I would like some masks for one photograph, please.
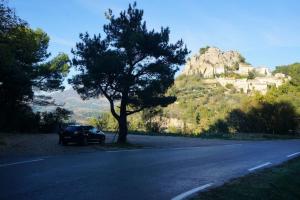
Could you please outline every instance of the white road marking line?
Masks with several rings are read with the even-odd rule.
[[[110,153],[123,152],[130,152],[144,150],[142,149],[136,149],[132,150],[116,150],[114,151],[115,150],[108,151],[104,151]]]
[[[193,147],[175,147],[171,148],[173,147],[169,148],[163,148],[161,149],[168,150],[184,150],[195,149],[204,148],[200,146],[195,146]]]
[[[163,148],[161,149],[168,150],[186,150],[195,149],[204,148],[200,146],[201,147],[197,146],[194,146],[196,147],[175,147],[171,148],[173,147],[169,148]]]
[[[271,162],[267,162],[267,163],[262,164],[252,168],[248,169],[248,171],[254,171],[255,170],[266,166],[272,164]]]
[[[0,164],[0,167],[4,167],[14,165],[23,164],[27,163],[36,162],[44,160],[45,159],[36,159],[34,160],[30,160],[17,162],[11,163]]]
[[[164,150],[187,150],[197,148],[201,148],[199,147],[175,147],[173,148],[161,148]]]
[[[170,200],[181,200],[185,199],[190,196],[197,192],[198,192],[207,188],[213,185],[213,183],[208,183],[210,184],[206,184],[204,185],[193,189],[178,195],[178,196],[175,197]]]
[[[227,145],[222,145],[225,146],[242,146],[242,144],[225,144]]]
[[[286,156],[289,157],[290,157],[300,154],[300,152],[298,152],[294,153]]]

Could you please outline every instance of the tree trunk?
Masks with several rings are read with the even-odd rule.
[[[120,107],[120,116],[118,121],[119,125],[119,130],[118,143],[123,144],[127,142],[127,135],[128,131],[127,124],[127,112],[126,108],[127,102],[127,93],[123,93],[122,96]]]
[[[118,139],[118,143],[122,144],[126,143],[127,139],[128,128],[127,127],[127,119],[126,112],[125,114],[121,114],[120,117],[119,122],[118,120],[119,126],[119,132]]]

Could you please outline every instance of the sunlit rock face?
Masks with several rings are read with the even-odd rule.
[[[205,47],[207,48],[202,48],[199,52],[199,53],[193,56],[188,60],[184,69],[183,74],[188,75],[200,75],[204,77],[205,78],[210,78],[215,77],[215,75],[226,73],[225,72],[226,69],[234,70],[238,70],[239,65],[246,64],[244,59],[239,52],[235,51],[225,51],[227,52],[222,51],[218,48],[214,47]]]
[[[246,62],[244,57],[240,53],[236,51],[222,51],[218,48],[214,47],[206,47],[200,49],[198,54],[196,54],[189,58],[182,73],[185,75],[198,75],[206,79],[214,79],[218,82],[223,86],[231,85],[241,92],[246,93],[250,92],[254,90],[265,94],[270,86],[275,86],[277,87],[290,80],[290,77],[283,74],[278,74],[272,75],[268,67],[254,67],[250,64]]]

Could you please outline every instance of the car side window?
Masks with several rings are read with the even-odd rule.
[[[94,128],[94,127],[89,130],[89,131],[95,134],[99,133],[98,132],[97,128]]]

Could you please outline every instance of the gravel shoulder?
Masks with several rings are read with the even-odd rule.
[[[106,136],[106,144],[105,146],[97,144],[90,144],[87,146],[83,146],[73,145],[63,146],[58,144],[58,135],[54,133],[52,134],[29,134],[9,133],[11,134],[4,133],[0,133],[0,157],[17,156],[43,156],[80,153],[84,153],[89,152],[111,150],[117,150],[121,148],[110,144],[114,142],[117,138],[115,134],[107,133]],[[237,141],[214,139],[186,138],[188,137],[159,136],[132,135],[128,135],[128,142],[136,146],[128,147],[123,148],[176,148],[192,147],[207,146],[241,143],[246,141]]]
[[[98,149],[103,149],[103,146],[98,145],[95,144],[87,146],[81,146],[73,145],[63,146],[58,143],[58,134],[17,134],[19,133],[5,134],[1,133],[0,152],[0,156],[39,156],[56,155],[68,153],[74,153],[89,152],[94,151]]]

